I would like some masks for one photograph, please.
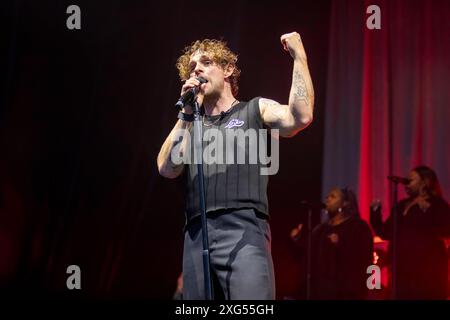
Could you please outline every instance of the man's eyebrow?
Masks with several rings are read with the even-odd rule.
[[[200,61],[211,60],[211,57],[210,57],[206,55],[201,55],[199,59],[197,60]],[[197,61],[191,60],[188,65],[190,67],[191,67],[197,63]]]

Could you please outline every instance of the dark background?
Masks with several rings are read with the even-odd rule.
[[[223,38],[238,55],[241,71],[239,100],[248,100],[255,96],[263,96],[287,103],[291,80],[292,60],[282,49],[279,39],[283,33],[298,31],[302,36],[315,89],[315,119],[312,125],[295,137],[280,143],[280,172],[270,178],[269,197],[278,298],[302,294],[302,279],[298,257],[289,240],[289,232],[302,218],[301,200],[320,200],[325,92],[327,71],[330,1],[223,2],[171,1],[17,1],[1,3],[2,41],[7,45],[1,56],[1,82],[0,139],[0,289],[3,293],[35,297],[69,296],[171,299],[181,267],[184,194],[183,181],[165,179],[159,176],[156,167],[156,157],[162,143],[176,121],[174,105],[181,87],[174,65],[183,48],[194,40],[206,38]],[[82,290],[74,293],[66,289],[66,268],[73,264],[81,266]],[[68,30],[66,9],[71,3],[81,7],[81,30]]]

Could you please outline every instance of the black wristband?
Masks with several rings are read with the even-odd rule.
[[[180,119],[187,122],[191,122],[194,121],[194,117],[193,114],[187,114],[180,111],[178,114],[178,119]]]

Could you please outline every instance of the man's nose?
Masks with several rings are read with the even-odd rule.
[[[197,64],[197,65],[194,70],[194,72],[196,76],[200,75],[203,71],[202,66],[201,68],[200,64]]]

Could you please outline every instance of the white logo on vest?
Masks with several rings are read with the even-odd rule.
[[[225,127],[226,129],[230,129],[236,127],[241,127],[244,123],[244,121],[237,119],[231,119],[227,125]]]

